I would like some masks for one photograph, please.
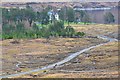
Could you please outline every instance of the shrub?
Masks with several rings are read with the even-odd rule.
[[[83,32],[77,32],[75,36],[81,37],[85,35],[85,33]]]
[[[75,33],[75,31],[71,26],[67,26],[65,29],[65,35],[69,37],[73,37]]]
[[[49,31],[52,32],[59,32],[64,29],[64,25],[62,21],[54,21],[53,23],[49,25]]]

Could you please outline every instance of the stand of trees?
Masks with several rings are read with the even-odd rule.
[[[114,16],[111,12],[107,12],[104,16],[104,20],[106,24],[107,22],[107,24],[115,22],[115,20]]]
[[[49,38],[50,36],[57,37],[55,36],[70,37],[81,37],[85,35],[83,32],[75,32],[75,31],[69,24],[69,22],[74,22],[75,20],[75,13],[72,8],[66,8],[67,10],[66,9],[66,14],[63,14],[66,16],[61,17],[61,20],[59,21],[53,20],[52,23],[49,23],[49,17],[47,13],[51,9],[47,8],[40,12],[34,12],[29,6],[25,9],[20,9],[14,8],[16,9],[10,8],[12,9],[7,9],[3,8],[2,11],[3,14],[2,15],[3,20],[2,29],[3,30],[2,33],[2,38],[5,39],[13,39],[30,38],[38,38],[42,37]],[[45,25],[48,27],[43,27],[41,28],[34,23],[36,21],[41,22],[42,25],[41,26]],[[68,23],[68,25],[66,28],[64,25],[64,21],[65,19]],[[25,26],[25,22],[28,22],[29,23],[29,27],[27,27]],[[61,14],[62,16],[62,13]]]

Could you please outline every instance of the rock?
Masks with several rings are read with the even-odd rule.
[[[9,43],[15,44],[19,44],[20,42],[16,40],[13,41]]]

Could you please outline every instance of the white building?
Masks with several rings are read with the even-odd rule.
[[[54,10],[52,10],[48,12],[50,22],[54,17],[56,20],[59,20],[59,14],[58,13],[53,11]]]
[[[55,19],[58,20],[59,20],[59,16],[58,13],[55,13]]]

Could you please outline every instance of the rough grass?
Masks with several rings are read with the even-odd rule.
[[[118,77],[118,72],[116,71],[113,72],[88,72],[74,73],[63,73],[49,74],[48,75],[41,77],[44,78],[109,78],[107,77],[112,78]],[[114,77],[112,76],[110,75],[114,75]]]
[[[42,67],[46,65],[51,64],[60,60],[61,60],[70,54],[74,52],[76,52],[82,49],[91,45],[95,45],[96,43],[100,41],[101,42],[105,42],[103,41],[98,39],[97,38],[95,43],[91,42],[96,39],[81,38],[54,38],[52,39],[42,39],[26,40],[19,40],[19,44],[13,44],[10,42],[14,40],[2,40],[3,44],[7,44],[8,45],[3,45],[2,49],[3,53],[3,62],[4,64],[2,65],[6,67],[3,67],[3,72],[6,72],[7,69],[11,69],[12,73],[14,73],[14,69],[12,72],[12,68],[16,66],[15,65],[19,62],[16,61],[21,61],[22,63],[27,65],[28,66],[24,66],[26,67],[21,69],[23,71],[27,71],[29,66],[30,67],[32,67],[29,69],[35,69],[39,67]],[[31,63],[31,64],[27,64],[26,62],[30,62]],[[32,63],[31,62],[36,62],[32,64]],[[8,66],[10,67],[7,67]]]
[[[8,70],[11,74],[15,73],[13,69],[14,69],[16,64],[17,64],[17,61],[21,61],[22,63],[28,65],[21,69],[23,71],[27,71],[33,69],[39,68],[55,62],[57,62],[63,59],[70,54],[78,51],[90,46],[99,44],[107,41],[101,40],[102,39],[83,37],[85,38],[55,38],[47,39],[39,38],[41,39],[22,40],[17,40],[21,43],[17,44],[12,44],[11,42],[15,40],[5,40],[1,41],[3,57],[3,73],[7,74],[6,73]],[[46,77],[50,78],[57,77],[55,78],[62,77],[68,77],[70,78],[75,77],[77,78],[82,77],[86,78],[84,77],[115,77],[117,74],[116,69],[117,71],[117,67],[116,64],[118,60],[118,46],[117,42],[114,42],[91,50],[82,54],[78,57],[63,65],[65,66],[61,67],[58,67],[56,70],[64,69],[69,70],[90,70],[90,68],[86,66],[96,67],[96,69],[109,70],[114,70],[108,74],[110,72],[100,72],[97,76],[97,72],[93,72],[76,73],[72,73],[60,72],[53,70],[48,71],[47,74],[39,72],[35,73],[32,73],[32,75],[39,75],[36,77]],[[76,31],[85,32],[87,37],[88,36],[105,35],[116,38],[113,34],[115,33],[116,35],[118,28],[117,30],[117,25],[113,25],[95,24],[86,25],[76,24],[71,24],[71,26],[73,26]],[[28,77],[29,78],[34,76],[27,75],[23,75],[24,77]],[[92,62],[95,61],[97,62],[96,65],[93,65]],[[26,62],[30,62],[31,64],[26,63]],[[89,57],[86,55],[87,53],[89,56]],[[37,63],[32,63],[32,62],[36,62]]]
[[[66,63],[63,67],[59,67],[48,74],[47,74],[43,76],[39,76],[42,77],[47,78],[51,77],[54,78],[87,78],[85,77],[90,78],[111,78],[118,77],[118,42],[113,42],[109,43],[100,47],[93,49],[87,52],[82,54],[78,57],[74,59],[70,62]],[[94,63],[93,65],[93,61],[96,61],[95,65]],[[71,71],[76,71],[75,73],[73,72],[68,72]],[[87,53],[90,56],[86,56]],[[60,70],[66,70],[64,71],[60,72],[62,71]],[[90,68],[92,67],[93,69]],[[69,65],[66,65],[67,64]],[[82,72],[79,72],[80,71]],[[57,74],[54,74],[55,73]]]
[[[111,25],[107,24],[109,25],[105,24],[107,25],[103,24],[92,24],[88,25],[72,25],[76,31],[79,31],[84,32],[88,35],[93,35],[94,36],[102,34],[100,35],[106,35],[112,37],[114,36],[115,37],[114,33],[118,33],[118,25]],[[116,35],[117,37],[117,34]]]

